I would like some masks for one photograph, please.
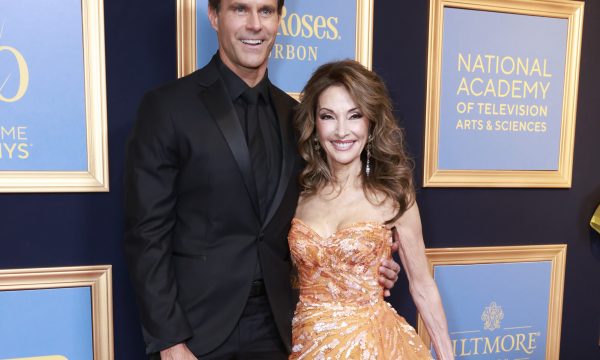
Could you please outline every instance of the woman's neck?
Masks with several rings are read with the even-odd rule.
[[[362,165],[360,161],[359,161],[344,165],[338,165],[330,166],[330,170],[332,177],[332,181],[329,185],[333,188],[333,190],[340,193],[347,189],[351,189],[362,188],[362,179],[361,175]]]

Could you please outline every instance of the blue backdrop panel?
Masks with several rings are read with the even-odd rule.
[[[93,359],[93,347],[91,287],[77,287],[71,288],[7,291],[0,291],[0,359],[56,355],[61,355],[71,360],[88,360]]]
[[[563,19],[451,8],[445,8],[442,53],[439,142],[439,168],[445,170],[558,170],[562,114],[565,58],[566,54],[567,19]]]
[[[434,277],[439,288],[448,320],[449,330],[457,358],[482,359],[511,358],[526,358],[532,360],[545,360],[551,272],[551,261],[462,265],[439,265],[434,267]]]
[[[82,20],[81,0],[54,0],[48,1],[20,0],[16,1],[0,1],[0,70],[0,94],[5,100],[0,99],[0,170],[40,171],[45,170],[68,171],[84,171],[88,169],[87,161]],[[25,88],[25,93],[19,94],[19,88]],[[22,83],[28,78],[28,86]]]

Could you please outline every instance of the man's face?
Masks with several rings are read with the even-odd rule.
[[[277,0],[222,0],[219,12],[209,7],[209,17],[212,26],[217,32],[219,47],[219,53],[223,62],[235,73],[243,79],[247,77],[262,73],[266,70],[269,53],[274,44],[280,17],[277,11]]]

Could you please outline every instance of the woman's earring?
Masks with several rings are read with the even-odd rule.
[[[318,153],[320,150],[321,149],[319,141],[317,135],[315,134],[313,139],[314,145],[313,144],[314,151]]]
[[[373,137],[372,134],[369,134],[366,148],[367,152],[367,156],[366,163],[365,172],[367,177],[370,176],[371,170],[371,165],[370,161],[371,157],[371,153]]]

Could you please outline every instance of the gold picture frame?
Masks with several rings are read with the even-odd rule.
[[[84,72],[85,114],[87,161],[87,170],[83,171],[36,170],[28,171],[15,171],[9,170],[0,172],[0,192],[11,193],[50,192],[109,192],[109,186],[107,126],[105,60],[103,0],[81,0],[82,40]]]
[[[113,322],[112,305],[112,267],[108,265],[99,265],[97,266],[63,267],[49,268],[9,269],[0,270],[0,292],[7,291],[46,289],[75,288],[85,287],[90,288],[91,296],[92,331],[93,343],[94,360],[114,360]]]
[[[196,18],[197,10],[196,5],[198,0],[177,0],[177,51],[178,77],[182,77],[191,73],[197,69],[197,35]],[[355,60],[359,62],[369,69],[372,69],[372,44],[373,22],[373,6],[374,0],[356,0],[356,29]],[[285,91],[292,97],[299,100],[300,92],[295,92]]]
[[[425,116],[424,187],[500,187],[567,188],[571,187],[576,112],[584,3],[579,1],[559,0],[430,0],[426,107]],[[528,168],[509,169],[495,170],[475,168],[440,168],[439,163],[440,139],[440,113],[442,78],[442,42],[444,35],[451,36],[444,33],[444,12],[447,8],[509,14],[526,15],[541,17],[566,19],[568,23],[564,73],[564,80],[559,148],[552,147],[559,154],[556,165],[557,169],[543,170]]]
[[[564,282],[567,244],[554,244],[552,245],[500,246],[486,247],[440,248],[427,249],[426,253],[431,274],[435,277],[435,271],[437,267],[463,265],[469,266],[465,270],[478,272],[477,276],[483,276],[479,273],[483,268],[477,268],[477,265],[497,264],[510,266],[516,264],[527,266],[545,263],[549,263],[550,268],[547,273],[549,284],[549,293],[540,295],[547,295],[548,305],[547,314],[545,359],[552,360],[558,360],[560,352],[560,343],[562,316]],[[419,314],[417,329],[426,346],[431,347],[431,340],[420,315]],[[469,311],[475,311],[475,315],[479,316],[480,309],[469,308],[462,311],[464,316]],[[514,297],[522,301],[522,294],[518,293]],[[444,302],[443,290],[439,289],[442,294],[442,302]],[[452,318],[446,308],[447,317]],[[508,279],[513,282],[515,278]],[[463,298],[465,304],[467,299]],[[451,329],[451,339],[453,334]],[[468,333],[474,331],[464,331]]]

